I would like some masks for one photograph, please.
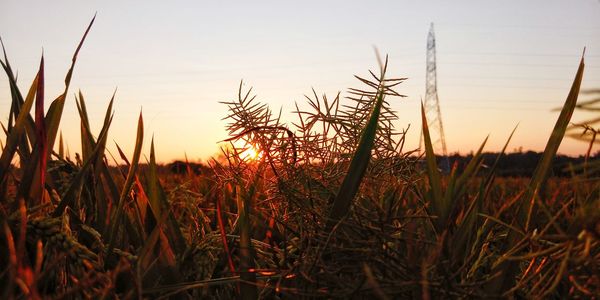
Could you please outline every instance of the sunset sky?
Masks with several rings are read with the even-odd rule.
[[[425,62],[427,34],[431,21],[435,24],[437,43],[438,91],[449,153],[467,153],[477,148],[489,133],[488,151],[499,151],[515,124],[521,123],[509,148],[542,151],[559,113],[552,108],[560,107],[569,91],[583,48],[587,47],[583,89],[600,88],[600,0],[550,1],[209,1],[51,1],[2,0],[0,4],[0,33],[13,68],[18,70],[20,87],[25,92],[36,73],[43,50],[46,66],[46,98],[53,99],[62,92],[64,77],[77,44],[90,20],[97,13],[96,21],[80,53],[63,117],[61,129],[72,154],[79,151],[79,122],[74,95],[80,88],[86,98],[94,132],[99,132],[107,103],[116,87],[115,115],[108,140],[118,142],[130,156],[132,151],[138,114],[143,110],[146,141],[144,151],[148,152],[150,139],[154,134],[158,160],[165,162],[187,155],[191,160],[204,159],[218,151],[217,142],[227,138],[222,119],[227,115],[227,107],[218,102],[236,99],[240,79],[255,90],[258,100],[269,104],[274,111],[284,110],[286,120],[293,121],[294,102],[304,105],[304,95],[312,93],[311,88],[330,97],[351,87],[362,87],[353,75],[365,75],[378,68],[373,47],[390,57],[389,77],[409,77],[397,90],[407,98],[389,100],[401,119],[396,125],[399,130],[411,124],[405,150],[417,148],[420,134],[419,104],[425,93]],[[10,94],[6,77],[3,73],[0,77],[0,121],[6,125],[10,104]],[[586,144],[566,138],[560,153],[575,155],[585,153]],[[586,116],[576,112],[572,121],[583,120]]]

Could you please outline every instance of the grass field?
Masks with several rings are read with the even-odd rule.
[[[592,146],[596,136],[593,121],[573,126],[570,121],[574,109],[593,109],[597,100],[577,103],[584,67],[583,58],[543,154],[531,178],[497,178],[496,164],[483,166],[482,157],[485,141],[466,166],[443,172],[438,168],[424,112],[423,121],[424,154],[404,149],[404,133],[392,126],[397,117],[385,100],[401,96],[395,89],[404,79],[386,78],[387,58],[369,78],[357,77],[362,87],[349,90],[349,99],[306,97],[311,110],[298,110],[294,124],[281,124],[279,117],[240,86],[238,99],[225,103],[229,146],[201,169],[172,174],[155,162],[154,141],[144,141],[144,121],[140,114],[134,152],[112,156],[106,151],[113,111],[111,99],[100,132],[91,132],[84,96],[79,94],[76,101],[81,123],[81,154],[68,158],[58,129],[79,49],[85,40],[84,35],[73,57],[73,63],[65,79],[65,91],[51,102],[45,93],[43,58],[37,76],[26,91],[19,88],[5,52],[1,62],[10,84],[12,103],[0,160],[0,295],[1,299],[44,298],[213,298],[218,299],[339,298],[420,299],[517,297],[522,298],[597,298],[600,293],[600,225],[599,162],[587,159],[583,165],[572,166],[570,178],[549,178],[549,171],[564,136],[584,134]]]

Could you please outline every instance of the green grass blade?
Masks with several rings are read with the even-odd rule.
[[[380,112],[383,105],[384,97],[384,77],[385,67],[382,67],[382,72],[380,80],[381,83],[375,96],[376,101],[368,121],[362,133],[356,150],[353,156],[348,170],[337,195],[334,200],[328,219],[326,231],[331,231],[334,225],[347,215],[350,209],[352,203],[357,193],[371,157],[371,152],[374,147]]]
[[[94,160],[94,177],[98,179],[96,191],[101,194],[95,199],[98,199],[96,203],[96,214],[99,228],[103,231],[105,230],[108,217],[109,205],[111,202],[116,203],[119,193],[112,176],[104,159],[107,140],[107,135],[98,138],[97,143],[93,143],[94,141],[90,133],[89,141],[90,140],[94,148],[98,148],[99,155],[95,155],[92,159]],[[103,128],[108,129],[112,120],[113,114],[113,106],[115,94],[113,94],[106,110],[103,124]],[[107,187],[109,192],[110,197],[104,194],[104,187]],[[103,186],[102,182],[106,183]]]
[[[160,269],[155,268],[157,261],[170,265],[168,261],[173,259],[173,258],[168,251],[159,251],[160,255],[156,258],[157,245],[160,245],[159,241],[164,241],[164,233],[162,227],[166,220],[168,215],[167,213],[166,213],[157,219],[158,223],[157,225],[143,242],[143,244],[139,252],[138,261],[135,268],[138,284],[137,283],[138,291],[138,295],[141,295],[142,291],[142,283],[146,277],[152,277],[156,278],[165,277],[167,282],[174,280],[179,275],[172,271],[172,265],[167,269],[162,268],[159,272],[155,272]],[[178,278],[176,279],[180,280],[182,279]]]
[[[537,196],[539,190],[543,185],[547,177],[553,161],[570,121],[572,115],[576,106],[585,66],[583,57],[582,57],[577,72],[566,100],[549,139],[544,152],[537,166],[519,205],[518,209],[517,222],[525,228],[525,232],[528,231],[530,219],[534,212],[532,204]],[[518,264],[512,260],[499,263],[495,271],[500,271],[502,274],[490,282],[489,290],[497,293],[508,290],[514,285],[515,279],[518,272]],[[511,249],[520,240],[518,234],[514,231],[510,231],[508,235],[504,250]]]
[[[39,196],[43,196],[43,192],[45,189],[45,183],[47,160],[47,156],[43,154],[47,153],[46,134],[46,130],[44,114],[44,57],[42,56],[38,73],[38,86],[36,92],[35,115],[36,137],[36,143],[40,154],[38,172],[39,181],[37,187],[33,186],[33,190],[28,194],[33,195],[40,195],[32,197],[39,201],[41,200]]]
[[[238,211],[238,220],[240,236],[240,278],[242,282],[240,285],[240,299],[258,299],[258,293],[256,285],[256,274],[250,269],[254,269],[254,255],[251,240],[251,224],[250,220],[251,210],[252,190],[242,194],[242,188],[238,185],[236,188],[236,196]],[[258,175],[259,171],[255,174]]]
[[[440,172],[437,165],[435,153],[434,153],[427,120],[423,105],[421,102],[421,110],[423,134],[423,139],[425,150],[427,173],[429,181],[431,201],[431,207],[434,213],[439,217],[442,213],[442,209],[445,205],[443,204],[442,185]]]
[[[494,163],[490,169],[488,174],[484,182],[488,184],[492,181],[496,171],[498,165],[501,158],[505,153],[508,146],[515,132],[518,127],[518,123],[513,129],[510,134],[507,140],[502,149],[496,158],[494,162]]]
[[[85,102],[84,98],[80,90],[79,92],[79,96],[76,100],[76,104],[80,117],[80,126],[82,157],[83,161],[88,160],[94,148],[95,141],[91,133],[91,128],[89,123],[89,119]]]
[[[140,159],[143,140],[144,129],[143,128],[143,118],[141,112],[140,113],[138,124],[137,134],[133,157],[131,161],[131,165],[129,169],[127,177],[119,198],[114,216],[110,221],[109,225],[108,240],[108,248],[107,250],[109,255],[112,253],[123,214],[124,209],[124,205],[133,185],[139,164],[139,159]]]
[[[525,195],[519,215],[519,220],[526,230],[529,226],[529,217],[531,214],[531,207],[532,199],[536,197],[537,193],[544,184],[550,170],[552,166],[552,162],[556,154],[564,136],[577,103],[577,101],[581,85],[585,66],[583,57],[582,57],[574,80],[569,93],[549,139],[547,143],[541,159],[536,167]]]
[[[438,218],[435,223],[437,224],[436,227],[439,233],[448,228],[449,224],[452,222],[451,218],[455,213],[455,208],[466,192],[468,185],[468,181],[473,179],[476,175],[478,170],[481,165],[482,155],[483,148],[487,142],[488,138],[486,138],[460,175],[457,174],[454,168],[448,179],[448,183],[442,201],[439,205]]]
[[[479,228],[487,232],[487,229],[479,226],[478,220],[480,213],[483,213],[484,202],[488,195],[495,177],[495,172],[501,157],[503,156],[518,126],[515,126],[497,157],[493,165],[490,169],[488,174],[482,182],[476,197],[467,209],[465,218],[458,226],[455,232],[454,239],[452,243],[454,261],[461,262],[465,260],[465,258],[469,256],[471,250],[479,251],[481,247],[473,244],[477,242],[472,240]]]
[[[64,148],[64,144],[62,132],[60,132],[59,137],[59,153],[58,151],[59,157],[62,161],[63,160],[65,159]]]
[[[462,173],[457,180],[457,186],[462,188],[466,187],[467,182],[473,178],[477,173],[477,171],[481,164],[483,150],[488,140],[489,136],[484,140],[473,157],[469,162]]]
[[[95,20],[95,15],[87,27],[87,28],[74,53],[70,67],[65,78],[65,88],[63,94],[56,98],[51,105],[46,116],[47,134],[47,151],[46,155],[49,156],[53,148],[58,131],[66,97],[70,85],[73,72],[77,57],[82,46]]]
[[[112,114],[111,117],[106,120],[100,133],[98,139],[99,141],[96,145],[88,160],[85,161],[81,169],[70,183],[70,185],[66,192],[62,196],[61,201],[53,213],[53,217],[57,217],[61,215],[66,207],[74,203],[84,179],[94,164],[103,157],[106,142],[110,125],[112,121]]]
[[[186,243],[182,233],[178,222],[172,212],[165,192],[161,185],[157,172],[157,166],[155,154],[154,142],[152,138],[151,145],[148,179],[148,187],[147,194],[150,206],[156,219],[158,219],[165,213],[169,214],[166,221],[166,231],[168,234],[169,242],[173,248],[175,253],[183,253],[186,247]]]
[[[21,109],[25,102],[17,85],[16,78],[9,63],[4,45],[0,38],[0,43],[2,47],[5,61],[0,60],[0,64],[3,68],[8,78],[12,99],[8,125],[9,132],[12,128],[11,120],[18,118]],[[31,145],[35,144],[35,127],[33,118],[28,113],[25,123],[25,128],[30,139]],[[30,153],[29,146],[24,138],[19,144],[20,149],[21,159],[26,158]]]
[[[28,117],[30,118],[29,113],[33,105],[35,95],[38,84],[38,76],[36,76],[29,90],[26,100],[20,110],[19,115],[12,129],[8,134],[5,145],[0,158],[0,182],[4,181],[18,146],[19,140],[25,131],[25,123]]]

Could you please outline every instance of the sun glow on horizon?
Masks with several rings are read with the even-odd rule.
[[[254,145],[249,143],[245,143],[240,149],[242,150],[238,155],[240,156],[239,157],[245,161],[256,161],[261,159],[263,155],[262,151],[257,147]]]

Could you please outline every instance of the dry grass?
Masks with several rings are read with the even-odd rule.
[[[386,104],[388,98],[401,96],[396,90],[404,80],[385,78],[387,61],[380,62],[381,69],[367,78],[357,77],[364,87],[349,90],[349,98],[307,97],[307,110],[296,105],[297,121],[289,126],[250,93],[239,90],[239,98],[225,103],[230,113],[227,118],[231,144],[198,175],[190,170],[184,175],[166,175],[156,163],[153,142],[149,143],[149,164],[139,164],[144,147],[143,120],[140,115],[135,150],[131,158],[121,151],[119,160],[107,155],[105,148],[112,117],[112,98],[99,134],[91,133],[84,97],[76,97],[81,121],[82,153],[74,160],[64,155],[61,137],[55,146],[61,116],[73,69],[84,36],[73,58],[64,93],[51,102],[47,115],[40,114],[44,106],[43,63],[25,98],[20,92],[6,54],[1,62],[10,83],[12,104],[0,164],[0,242],[0,297],[4,299],[37,298],[255,298],[469,298],[510,297],[543,298],[591,298],[600,293],[600,200],[596,161],[587,161],[581,166],[574,166],[572,179],[548,179],[548,170],[564,135],[580,127],[567,128],[576,105],[583,68],[583,61],[534,176],[530,179],[500,179],[495,176],[496,165],[483,169],[481,152],[486,142],[464,169],[441,175],[430,143],[428,130],[424,127],[425,165],[410,151],[403,150],[405,132],[394,129],[395,112]],[[258,148],[263,155],[251,160],[241,154],[240,142]],[[582,127],[596,139],[592,122]],[[109,167],[109,159],[125,168]],[[19,169],[11,164],[16,159],[20,164]],[[30,114],[35,102],[35,118]]]

